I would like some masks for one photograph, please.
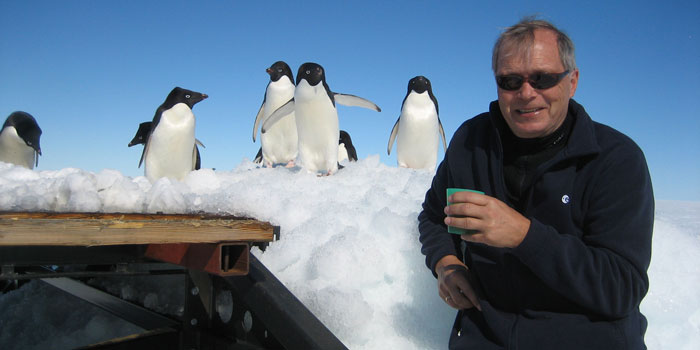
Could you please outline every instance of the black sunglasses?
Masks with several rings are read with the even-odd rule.
[[[569,70],[560,73],[536,73],[525,77],[517,74],[511,74],[496,76],[496,80],[497,84],[501,89],[509,91],[515,91],[520,89],[526,80],[534,89],[548,89],[558,84],[569,72]]]

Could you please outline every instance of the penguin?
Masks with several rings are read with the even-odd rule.
[[[190,171],[197,169],[199,161],[199,153],[194,135],[195,129],[195,118],[192,109],[195,104],[207,98],[206,94],[175,87],[156,111],[148,135],[144,141],[145,146],[138,166],[145,162],[145,175],[152,183],[162,177],[170,177],[181,181]],[[138,139],[140,131],[137,131],[136,142],[140,142]]]
[[[139,127],[135,135],[128,145],[128,148],[138,144],[145,144],[151,130],[152,121],[140,123]],[[203,143],[199,140],[195,138],[196,157],[195,170],[199,170],[201,167],[201,160],[200,153],[197,146],[203,146],[201,147],[206,148]]]
[[[346,159],[350,161],[350,162],[357,161],[357,155],[356,150],[353,144],[349,133],[344,130],[340,130],[340,134],[338,150],[338,162],[341,162]]]
[[[381,110],[377,105],[370,101],[357,96],[332,92],[326,81],[325,71],[322,66],[316,63],[308,62],[300,65],[296,79],[296,86],[293,98],[273,112],[264,122],[262,128],[264,133],[276,123],[294,113],[296,122],[298,137],[298,157],[301,167],[312,173],[331,175],[338,170],[338,162],[339,124],[336,103],[348,106],[359,106],[380,112]]]
[[[401,113],[392,129],[388,144],[387,151],[389,155],[396,137],[397,149],[397,162],[400,167],[435,170],[437,162],[438,147],[439,141],[437,137],[441,136],[444,150],[446,149],[446,141],[443,127],[439,118],[438,102],[433,93],[430,81],[425,76],[416,76],[409,81],[406,95],[402,103]]]
[[[264,165],[270,167],[276,164],[284,164],[288,167],[294,166],[298,151],[297,145],[298,141],[297,128],[293,112],[291,115],[281,120],[273,126],[261,133],[261,143]],[[293,75],[289,66],[283,61],[277,61],[268,68],[266,70],[270,77],[261,106],[256,116],[253,131],[253,142],[255,142],[258,129],[261,124],[279,107],[288,101],[293,98],[295,87]]]
[[[32,169],[38,165],[38,157],[42,154],[40,144],[40,139],[42,131],[34,117],[28,113],[21,111],[17,111],[10,114],[6,120],[0,133],[0,161],[10,163]]]

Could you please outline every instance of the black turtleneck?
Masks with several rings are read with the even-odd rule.
[[[503,129],[501,133],[504,153],[504,178],[509,199],[518,209],[522,209],[522,201],[529,190],[534,180],[534,174],[538,167],[550,159],[565,147],[573,126],[573,117],[568,113],[562,125],[554,132],[544,137],[527,139],[515,136],[507,125]]]

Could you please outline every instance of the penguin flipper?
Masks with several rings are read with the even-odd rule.
[[[349,161],[357,161],[358,159],[355,147],[351,145],[348,147],[346,147],[348,154]]]
[[[389,140],[387,150],[388,155],[390,155],[390,152],[392,148],[394,140],[398,132],[398,130],[400,119],[400,115],[392,129]]]
[[[264,113],[264,101],[265,103],[264,99],[263,102],[260,107],[255,119],[253,131],[253,142],[255,142],[258,128],[262,120]]]
[[[259,148],[259,150],[256,155],[253,161],[255,163],[262,163],[262,159],[263,157],[262,152],[262,148]]]
[[[193,151],[193,170],[199,170],[201,167],[201,160],[200,153],[196,144],[195,145]]]
[[[337,93],[333,93],[335,102],[347,106],[354,106],[361,107],[374,110],[381,113],[381,109],[374,103],[368,100],[354,95]]]
[[[138,166],[139,169],[145,158],[146,153],[149,147],[149,143],[147,142],[146,142],[144,147],[142,153]]]
[[[206,147],[200,140],[196,139],[195,140],[195,144],[200,146],[204,148],[206,148]]]
[[[443,149],[446,154],[446,147],[447,149],[445,133],[441,122],[438,116],[438,121],[439,131],[442,138],[443,145]]]
[[[262,126],[262,133],[264,133],[272,127],[276,123],[283,118],[289,115],[294,112],[294,107],[295,105],[293,97],[287,102],[283,105],[274,111],[264,122]]]

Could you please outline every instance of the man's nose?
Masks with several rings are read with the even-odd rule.
[[[528,99],[533,97],[537,95],[537,90],[532,87],[528,81],[525,81],[521,87],[519,91],[519,95],[523,98]]]

